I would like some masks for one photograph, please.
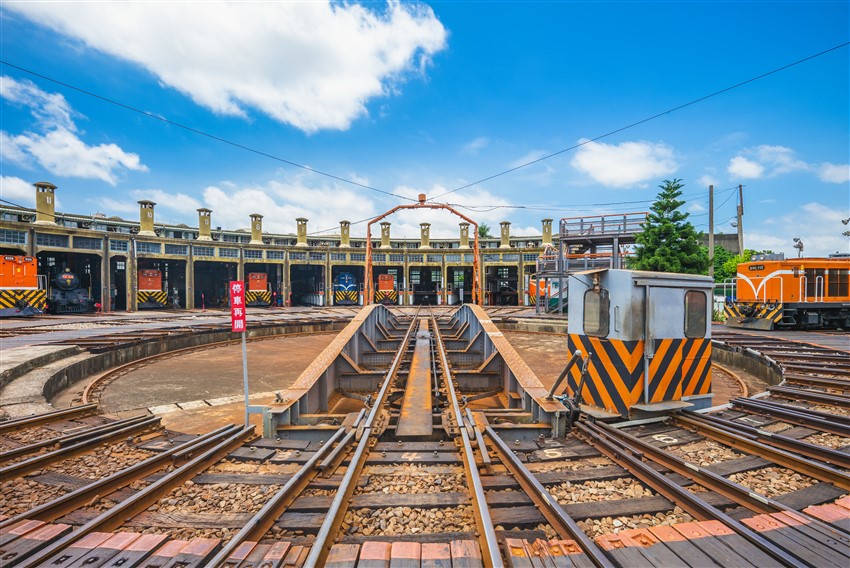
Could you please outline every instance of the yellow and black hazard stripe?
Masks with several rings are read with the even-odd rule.
[[[774,326],[780,322],[781,322],[783,314],[783,303],[778,303],[776,304],[764,304],[760,305],[755,317],[768,320],[772,322]]]
[[[631,407],[644,401],[644,340],[625,341],[570,334],[568,338],[568,350],[581,349],[583,353],[593,353],[588,369],[588,376],[582,391],[582,402],[628,417]],[[680,400],[684,396],[707,394],[711,391],[710,359],[711,355],[711,339],[697,338],[693,339],[667,339],[655,340],[654,356],[649,362],[648,376],[649,384],[649,403],[655,403]],[[574,394],[580,381],[580,369],[578,365],[571,370],[568,380],[570,394]]]
[[[379,303],[390,304],[394,304],[398,303],[398,292],[394,290],[380,290],[375,292],[375,301]]]
[[[0,309],[7,313],[16,313],[27,306],[43,311],[46,309],[46,291],[42,289],[4,289],[0,291]]]
[[[247,306],[252,306],[259,307],[271,305],[271,291],[261,291],[246,291],[245,296],[245,301]]]
[[[681,399],[682,393],[682,348],[683,339],[668,339],[655,340],[655,351],[650,363],[648,376],[649,380],[649,403],[656,403]]]
[[[536,294],[528,294],[529,300],[529,305],[536,305],[537,299],[537,298]]]
[[[737,302],[725,304],[724,308],[727,324],[733,327],[753,327],[759,329],[774,329],[782,320],[784,309],[783,303],[779,302],[775,303],[765,302]]]
[[[741,318],[745,317],[741,312],[740,308],[737,304],[729,303],[724,303],[724,315],[727,321],[732,318]]]
[[[582,390],[582,402],[627,417],[631,406],[641,401],[644,369],[642,340],[613,340],[576,334],[568,334],[568,351],[573,352],[579,348],[584,354],[593,353],[588,367],[588,375]],[[574,394],[578,388],[581,376],[580,365],[575,365],[568,377],[568,387],[570,394]]]
[[[336,290],[334,293],[334,303],[337,305],[354,305],[358,304],[358,292],[355,290]]]
[[[149,308],[159,308],[166,307],[168,298],[167,296],[167,292],[163,291],[139,291],[137,295],[138,308],[142,309]]]
[[[711,393],[711,361],[712,347],[710,338],[696,338],[694,339],[685,339],[682,346],[683,357],[682,362],[682,396],[705,395]]]

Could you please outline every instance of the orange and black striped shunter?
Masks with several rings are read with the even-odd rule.
[[[40,284],[37,269],[37,261],[34,257],[15,255],[3,255],[0,259],[0,316],[8,317],[37,315],[45,311],[47,299],[45,286]]]
[[[399,303],[399,297],[398,292],[395,288],[395,277],[391,274],[380,274],[378,277],[377,288],[375,292],[375,302],[390,305],[395,305]]]
[[[704,276],[607,269],[576,273],[569,278],[569,301],[568,348],[571,353],[578,349],[592,356],[581,395],[582,409],[603,418],[615,415],[630,418],[687,407],[704,408],[711,404],[711,347],[710,332],[713,280]],[[571,396],[578,388],[581,376],[580,366],[574,366],[567,378]]]
[[[246,306],[253,307],[266,307],[271,305],[272,296],[268,286],[268,277],[267,273],[261,272],[253,272],[247,274],[246,283],[246,287],[245,300]]]
[[[157,269],[138,269],[138,287],[137,300],[139,309],[150,309],[165,308],[168,304],[168,295],[167,291],[163,290],[162,277],[162,272]]]
[[[767,330],[778,328],[810,329],[819,328],[836,328],[847,329],[850,325],[850,257],[811,258],[785,259],[783,254],[761,254],[753,257],[753,261],[739,264],[735,281],[735,296],[725,302],[724,310],[727,327]]]

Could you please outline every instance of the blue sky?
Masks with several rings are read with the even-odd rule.
[[[732,233],[737,184],[745,185],[745,246],[794,254],[792,237],[801,237],[810,256],[850,250],[841,220],[850,217],[850,47],[846,46],[746,85],[486,182],[474,182],[631,124],[844,43],[850,39],[850,2],[518,2],[346,3],[304,2],[41,3],[3,1],[0,5],[0,60],[42,76],[7,65],[0,66],[0,161],[3,200],[32,207],[32,182],[46,180],[57,184],[58,210],[138,219],[138,199],[156,200],[156,222],[197,224],[197,207],[212,208],[213,226],[247,227],[249,213],[263,213],[266,231],[294,232],[296,217],[308,217],[310,232],[336,228],[340,219],[360,222],[421,193],[433,196],[474,184],[439,198],[498,230],[499,221],[510,220],[513,234],[538,234],[541,218],[646,210],[664,179],[681,178],[693,224],[707,231],[708,184],[715,184],[717,232]],[[419,221],[432,222],[432,237],[457,235],[457,219],[444,213],[409,212],[392,217],[392,236],[417,238]],[[69,85],[274,157],[281,161],[177,127],[76,91]],[[387,195],[284,163],[300,164],[395,195]],[[365,224],[356,224],[351,233],[364,235]]]

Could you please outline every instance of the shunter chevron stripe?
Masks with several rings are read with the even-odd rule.
[[[11,290],[0,290],[0,309],[4,309],[13,308],[17,309],[25,303],[40,310],[46,309],[46,290],[33,290],[13,289]]]
[[[376,291],[375,296],[375,302],[390,301],[397,304],[398,298],[398,292],[394,290],[388,291]]]
[[[163,291],[138,291],[138,303],[155,303],[164,306],[167,304],[167,292]]]
[[[664,339],[656,341],[655,355],[650,362],[649,378],[650,384],[649,392],[650,402],[655,403],[665,401],[681,399],[681,370],[682,356],[681,349],[682,339]]]
[[[711,390],[711,340],[706,338],[684,340],[683,347],[684,356],[682,364],[682,396],[688,396],[708,394]]]
[[[588,376],[582,394],[583,402],[626,416],[631,406],[639,401],[642,393],[642,379],[644,368],[642,356],[643,350],[643,341],[630,341],[612,340],[571,333],[568,337],[568,350],[581,349],[583,353],[594,353],[588,368]],[[580,370],[577,366],[572,369],[568,381],[570,393],[575,393],[580,379]]]
[[[260,290],[258,291],[246,291],[245,297],[246,305],[252,305],[262,303],[266,305],[271,305],[271,291],[266,291]]]
[[[593,353],[582,395],[584,402],[628,417],[630,408],[643,400],[644,378],[644,342],[615,340],[570,334],[568,338],[568,350],[581,349],[583,353]],[[679,400],[684,396],[708,394],[711,388],[710,367],[711,343],[709,339],[700,338],[696,339],[665,339],[656,341],[655,355],[649,362],[649,396],[652,403]],[[580,379],[580,368],[575,366],[567,379],[570,393],[575,393]]]

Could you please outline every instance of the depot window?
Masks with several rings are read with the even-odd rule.
[[[605,337],[609,334],[609,322],[610,300],[607,290],[604,289],[599,291],[591,290],[586,291],[584,297],[584,315],[583,322],[585,334],[590,336]]]
[[[700,291],[688,291],[685,295],[685,338],[705,338],[707,327],[706,308],[707,302],[705,293]]]

